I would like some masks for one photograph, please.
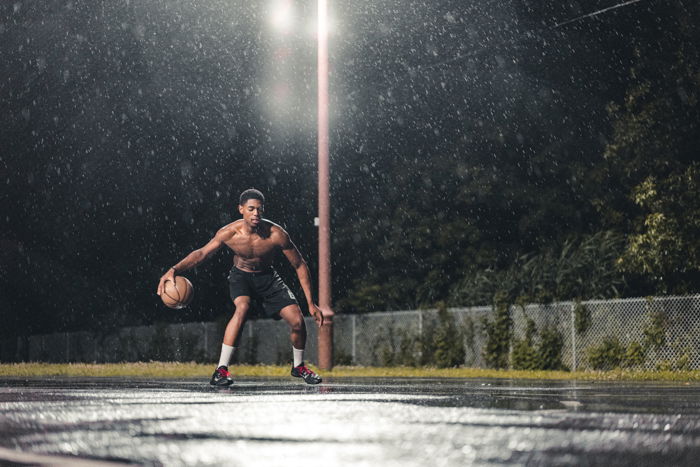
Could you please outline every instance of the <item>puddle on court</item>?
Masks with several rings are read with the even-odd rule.
[[[682,385],[473,380],[330,379],[320,386],[299,385],[296,381],[265,379],[243,379],[229,389],[212,388],[202,381],[79,380],[58,378],[48,382],[36,380],[0,380],[0,446],[26,451],[155,464],[175,465],[233,463],[237,465],[304,465],[311,455],[315,463],[334,465],[383,465],[552,464],[580,464],[657,465],[662,464],[693,465],[700,453],[699,385]]]

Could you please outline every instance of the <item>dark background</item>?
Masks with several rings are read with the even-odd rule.
[[[616,2],[382,1],[331,2],[331,143],[334,303],[342,313],[432,306],[440,300],[453,305],[485,304],[497,300],[548,300],[697,292],[700,264],[696,235],[700,229],[698,149],[698,5],[690,1],[642,1],[583,18]],[[196,300],[181,312],[166,309],[155,294],[159,276],[183,256],[207,242],[221,226],[237,218],[237,196],[251,186],[266,193],[266,217],[285,226],[315,271],[316,156],[314,2],[292,2],[294,17],[289,31],[275,29],[270,19],[274,3],[226,1],[89,0],[17,1],[0,4],[0,322],[3,336],[83,329],[107,330],[126,325],[217,319],[233,310],[224,285],[232,254],[223,252],[187,275],[195,285]],[[280,262],[281,274],[298,289],[292,270]]]

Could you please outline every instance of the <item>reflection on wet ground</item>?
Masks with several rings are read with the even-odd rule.
[[[280,379],[245,379],[226,389],[210,388],[205,381],[94,379],[0,379],[0,446],[25,453],[47,454],[153,465],[227,464],[234,465],[436,465],[697,465],[700,454],[700,384],[687,384],[428,379],[335,379],[314,387]]]

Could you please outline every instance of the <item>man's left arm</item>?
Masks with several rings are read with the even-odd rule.
[[[324,323],[323,314],[314,302],[311,287],[311,275],[307,264],[302,257],[300,253],[289,237],[287,233],[283,231],[281,248],[283,253],[295,270],[299,281],[307,301],[309,312],[316,322],[319,327]]]

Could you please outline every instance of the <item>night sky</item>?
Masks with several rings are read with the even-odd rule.
[[[232,254],[223,252],[187,275],[195,285],[196,299],[189,308],[176,313],[163,307],[155,293],[159,276],[189,252],[205,244],[221,226],[237,218],[237,194],[253,186],[267,196],[266,217],[284,226],[315,271],[316,151],[315,3],[165,0],[13,0],[0,4],[0,261],[0,310],[7,335],[86,329],[109,330],[119,326],[168,321],[213,320],[232,311],[225,284]],[[331,167],[335,297],[340,300],[369,272],[388,260],[372,247],[398,234],[410,247],[413,261],[424,261],[440,247],[430,246],[424,253],[409,226],[393,234],[391,221],[397,209],[438,224],[444,219],[465,214],[448,206],[460,196],[473,207],[494,188],[486,182],[479,191],[461,192],[460,183],[439,174],[479,173],[499,181],[499,193],[515,201],[487,201],[483,211],[470,211],[479,231],[510,248],[534,249],[567,231],[592,231],[600,225],[583,204],[581,182],[566,161],[598,161],[611,131],[606,104],[623,98],[638,44],[648,46],[661,36],[669,2],[644,0],[588,18],[575,19],[616,2],[364,1],[330,2]],[[520,191],[509,188],[527,186],[529,198],[550,197],[561,204],[541,216],[514,219],[510,228],[493,227],[494,220],[529,209]],[[559,155],[525,167],[521,162],[548,151]],[[576,186],[563,191],[550,188],[565,178]],[[291,269],[280,263],[281,273],[297,288]],[[414,306],[413,298],[397,305]]]

